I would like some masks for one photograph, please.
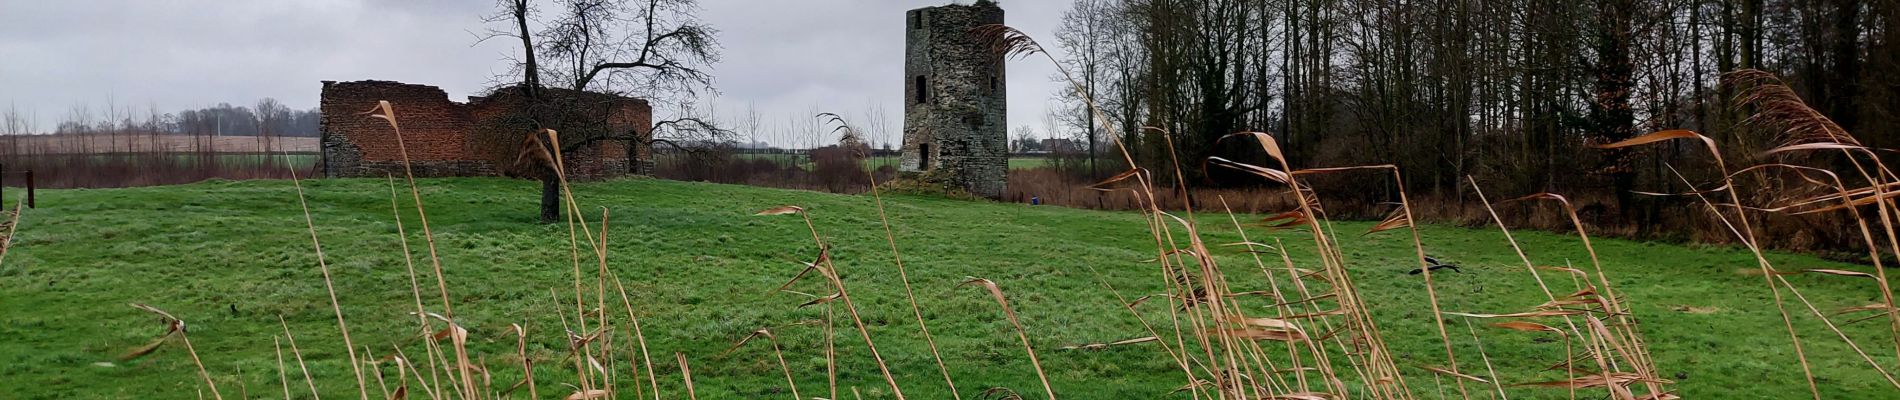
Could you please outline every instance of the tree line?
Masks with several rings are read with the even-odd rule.
[[[1054,43],[1065,66],[1081,84],[1081,90],[1062,94],[1066,124],[1100,164],[1123,158],[1106,145],[1118,139],[1144,167],[1171,166],[1170,145],[1189,184],[1231,184],[1229,172],[1202,168],[1197,160],[1210,156],[1245,157],[1244,146],[1218,146],[1220,136],[1242,131],[1265,131],[1278,138],[1296,167],[1395,163],[1406,172],[1408,192],[1462,198],[1470,188],[1461,181],[1469,174],[1510,193],[1595,190],[1622,216],[1656,209],[1630,193],[1637,189],[1660,191],[1679,181],[1668,168],[1694,168],[1709,157],[1695,148],[1680,146],[1642,152],[1590,150],[1586,147],[1665,129],[1691,129],[1715,138],[1732,160],[1747,160],[1774,144],[1775,129],[1749,125],[1732,85],[1721,85],[1722,73],[1754,68],[1779,75],[1803,98],[1873,148],[1888,148],[1900,137],[1900,94],[1893,78],[1900,69],[1894,26],[1900,6],[1888,1],[1829,0],[1076,0],[1064,17]],[[1093,98],[1110,121],[1111,133],[1089,124],[1081,98]],[[1120,168],[1097,167],[1094,174],[1112,174]]]
[[[110,105],[98,110],[86,105],[73,106],[54,124],[50,133],[59,134],[122,133],[188,134],[220,136],[274,136],[315,137],[319,135],[320,113],[317,109],[299,110],[290,108],[272,98],[263,98],[252,107],[222,103],[212,106],[161,114],[155,106],[143,111]],[[21,112],[15,107],[9,107],[4,113],[0,113],[0,134],[32,134],[49,133],[40,130],[35,117]]]

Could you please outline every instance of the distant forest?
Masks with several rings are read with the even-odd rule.
[[[1752,123],[1736,94],[1759,81],[1724,84],[1724,73],[1754,68],[1778,76],[1798,95],[1871,148],[1891,148],[1900,141],[1900,48],[1895,48],[1900,2],[1843,0],[1077,0],[1066,14],[1056,37],[1043,40],[1083,88],[1064,96],[1066,129],[1091,148],[1097,177],[1121,172],[1121,154],[1108,144],[1118,138],[1144,167],[1163,170],[1178,164],[1190,185],[1229,185],[1260,181],[1225,170],[1201,167],[1207,156],[1259,161],[1256,144],[1215,143],[1225,134],[1246,131],[1269,132],[1281,141],[1295,168],[1393,163],[1405,170],[1409,193],[1468,200],[1468,174],[1501,193],[1557,192],[1594,194],[1613,212],[1662,211],[1631,191],[1685,191],[1672,166],[1700,185],[1714,178],[1710,155],[1690,143],[1616,152],[1587,147],[1666,129],[1692,129],[1716,139],[1731,164],[1750,165],[1767,159],[1759,153],[1784,140],[1782,127]],[[1088,123],[1080,95],[1095,98],[1111,122],[1107,130]],[[1390,191],[1362,182],[1367,201],[1390,201]],[[1154,173],[1164,182],[1174,181],[1172,170]]]
[[[36,131],[37,121],[12,109],[0,114],[0,134],[25,134],[148,133],[223,136],[271,136],[318,137],[320,115],[317,109],[301,110],[292,109],[269,97],[258,101],[253,108],[222,103],[214,106],[162,114],[154,108],[143,111],[108,106],[101,111],[84,105],[71,107],[53,126],[52,132]]]

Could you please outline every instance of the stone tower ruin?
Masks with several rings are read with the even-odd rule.
[[[992,1],[980,0],[971,5],[949,5],[916,9],[907,12],[904,137],[900,170],[910,175],[989,198],[1000,198],[1004,192],[1008,163],[1005,75],[1003,62],[974,31],[983,25],[1004,23],[1004,11]]]

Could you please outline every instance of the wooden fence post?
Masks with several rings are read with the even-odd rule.
[[[36,208],[34,177],[33,171],[29,169],[26,172],[27,200],[27,204],[29,208]]]

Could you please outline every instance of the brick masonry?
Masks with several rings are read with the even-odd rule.
[[[432,86],[383,81],[324,82],[321,97],[321,168],[326,177],[375,177],[402,173],[402,153],[393,130],[386,121],[365,115],[382,99],[390,102],[402,131],[402,148],[406,148],[412,171],[419,177],[499,175],[512,161],[521,140],[534,128],[517,117],[526,101],[515,90],[505,89],[487,97],[471,97],[468,103],[451,102],[444,91]],[[550,90],[550,97],[567,100],[574,112],[564,114],[605,120],[606,132],[563,132],[563,138],[583,138],[615,132],[632,132],[615,136],[633,139],[595,140],[564,155],[570,178],[594,179],[649,172],[650,159],[651,106],[644,100],[595,93]]]
[[[1004,11],[993,2],[979,1],[971,5],[948,5],[910,10],[907,14],[904,141],[899,169],[912,176],[923,175],[981,196],[998,199],[1004,191],[1008,166],[1005,71],[1003,63],[972,31],[983,25],[1004,23]]]

